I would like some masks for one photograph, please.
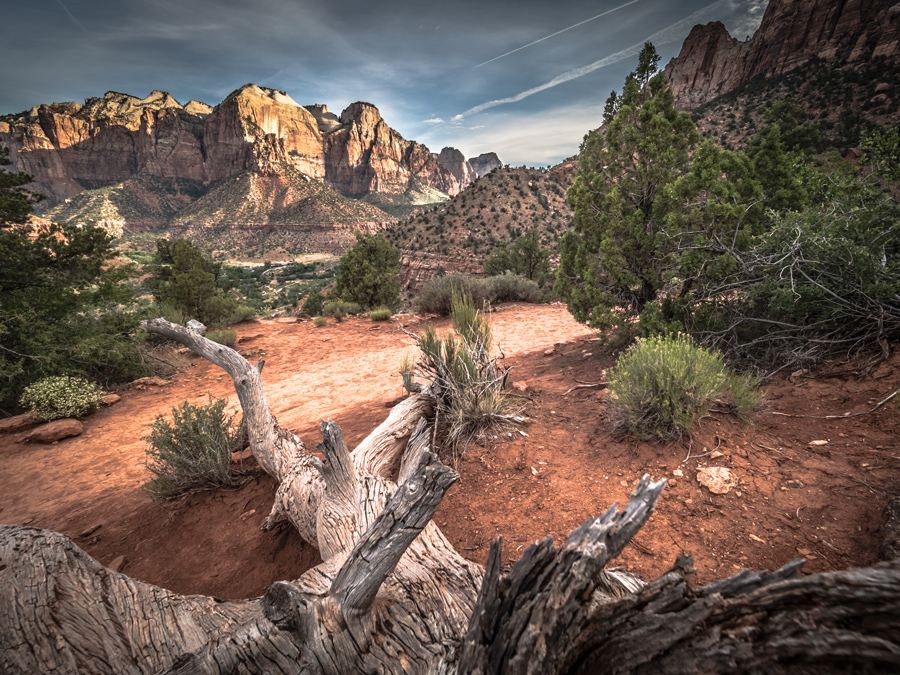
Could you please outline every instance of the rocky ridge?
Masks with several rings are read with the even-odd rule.
[[[665,70],[673,89],[677,108],[691,110],[737,88],[757,76],[768,77],[783,74],[817,57],[826,61],[867,59],[900,56],[900,5],[893,0],[770,0],[759,28],[750,40],[742,42],[732,37],[720,21],[695,26],[685,41],[678,56],[671,60]]]
[[[496,153],[491,152],[489,153],[484,153],[474,158],[470,158],[467,160],[479,178],[484,176],[494,170],[503,166],[503,165]]]
[[[408,190],[434,192],[443,198],[456,194],[477,177],[465,161],[448,169],[423,145],[406,139],[387,125],[374,105],[361,102],[350,105],[339,117],[320,104],[301,106],[284,92],[248,84],[231,93],[215,108],[193,100],[183,106],[166,92],[155,91],[143,99],[114,91],[85,101],[84,105],[72,102],[37,106],[20,116],[8,116],[0,124],[0,145],[9,146],[17,170],[35,175],[35,188],[49,196],[45,209],[86,191],[125,184],[139,175],[166,182],[188,182],[194,187],[173,200],[167,198],[150,220],[166,220],[176,208],[192,202],[210,186],[248,171],[260,177],[277,178],[290,170],[348,197],[360,197],[374,193],[403,196]],[[391,221],[391,217],[363,204],[360,222]],[[68,214],[64,207],[54,215],[64,221]]]

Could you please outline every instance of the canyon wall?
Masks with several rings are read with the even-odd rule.
[[[690,110],[734,89],[756,76],[767,77],[782,74],[816,57],[827,60],[846,59],[851,60],[900,55],[900,4],[892,0],[770,0],[757,32],[748,41],[742,42],[732,37],[721,22],[695,26],[685,41],[679,54],[665,68],[679,109]]]

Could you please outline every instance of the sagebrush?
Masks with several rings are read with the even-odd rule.
[[[148,493],[159,499],[170,499],[194,490],[235,485],[236,480],[231,467],[231,453],[242,448],[245,435],[243,425],[237,423],[237,413],[229,415],[225,410],[227,402],[223,399],[216,399],[209,395],[207,405],[194,406],[187,401],[171,409],[171,422],[160,414],[150,425],[150,434],[141,439],[148,443],[146,465],[154,477],[143,486]]]
[[[725,366],[722,354],[698,346],[689,336],[677,334],[672,336],[656,336],[637,340],[607,373],[609,394],[607,412],[614,431],[630,433],[636,437],[670,439],[690,431],[697,420],[706,413],[710,404],[714,403],[730,410],[745,418],[765,397],[755,386],[758,380],[751,374],[735,375]]]
[[[208,331],[205,336],[208,339],[214,342],[231,347],[234,347],[237,341],[237,334],[235,330],[231,329],[217,329]]]
[[[499,363],[503,355],[493,355],[493,340],[490,325],[482,313],[476,309],[472,296],[465,294],[455,294],[453,300],[451,312],[453,331],[440,337],[431,325],[415,338],[421,353],[414,371],[429,381],[430,390],[438,403],[438,419],[446,431],[446,458],[452,462],[459,457],[469,440],[479,437],[494,426],[521,421],[521,408],[507,393],[508,370]],[[412,372],[406,359],[400,370],[407,390],[412,390]]]
[[[25,388],[20,399],[20,404],[29,410],[30,415],[39,421],[48,421],[65,418],[77,418],[85,416],[95,411],[102,401],[104,392],[98,385],[82,378],[66,376],[52,376],[44,378]]]
[[[486,303],[490,304],[517,301],[536,303],[541,300],[542,292],[535,282],[510,272],[491,277],[478,278],[462,274],[454,274],[432,278],[424,286],[413,302],[415,310],[421,313],[429,313],[447,316],[451,314],[454,296],[464,295],[472,299],[474,306],[481,307]]]

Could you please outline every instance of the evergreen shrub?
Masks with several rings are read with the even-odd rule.
[[[82,378],[66,376],[53,376],[44,378],[25,388],[20,399],[20,404],[28,409],[31,416],[40,421],[49,421],[64,418],[79,418],[94,412],[102,401],[104,392],[98,385]]]

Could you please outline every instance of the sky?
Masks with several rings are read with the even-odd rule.
[[[548,166],[576,153],[585,133],[599,126],[603,105],[611,90],[620,90],[645,40],[651,40],[662,57],[661,66],[677,54],[692,25],[719,20],[740,41],[753,34],[761,20],[767,0],[404,0],[319,2],[285,0],[0,0],[0,114],[19,112],[41,103],[79,101],[115,90],[143,98],[154,90],[167,91],[184,105],[192,98],[214,106],[246,82],[282,90],[300,104],[324,103],[337,114],[352,102],[365,100],[377,106],[386,122],[408,139],[424,143],[435,153],[445,146],[457,147],[468,157],[494,151],[508,165]]]

